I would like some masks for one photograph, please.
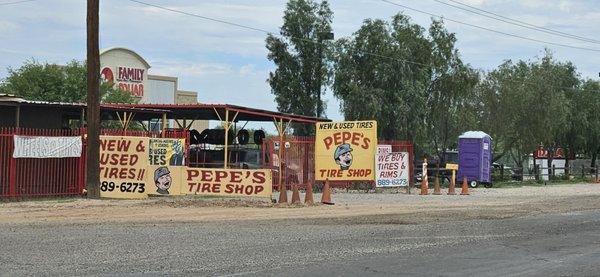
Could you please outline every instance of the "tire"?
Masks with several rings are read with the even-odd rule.
[[[202,143],[201,142],[201,133],[194,129],[189,131],[190,133],[190,144],[194,145]]]
[[[247,130],[243,129],[242,129],[238,131],[237,136],[238,143],[241,145],[245,145],[249,142],[250,136],[249,138],[249,133]]]
[[[261,130],[256,130],[254,133],[253,137],[254,143],[258,145],[262,145],[263,141],[265,137],[265,132]]]
[[[204,129],[199,135],[198,141],[200,142],[198,143],[208,143],[209,131],[209,129]]]
[[[472,188],[477,188],[479,184],[478,182],[473,180],[474,181],[470,181],[469,183],[469,187]]]
[[[484,186],[486,188],[492,188],[493,186],[493,184],[491,183],[485,183]]]

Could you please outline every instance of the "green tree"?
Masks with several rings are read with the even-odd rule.
[[[340,101],[340,109],[347,120],[370,120],[374,119],[378,121],[378,138],[385,140],[400,139],[416,141],[420,136],[425,114],[424,112],[426,96],[425,91],[429,76],[430,44],[425,35],[425,30],[418,25],[411,23],[409,17],[402,14],[396,14],[390,23],[380,20],[367,19],[356,33],[348,38],[341,39],[336,43],[335,60],[335,75],[333,87],[334,94]]]
[[[559,146],[575,142],[569,132],[572,128],[569,119],[572,102],[567,96],[569,91],[577,89],[579,81],[575,67],[570,62],[557,62],[549,51],[545,51],[543,57],[533,61],[519,61],[515,64],[511,61],[506,61],[495,70],[489,73],[479,87],[482,101],[481,110],[483,128],[491,133],[504,152],[509,153],[518,167],[522,168],[524,160],[541,144],[552,153]],[[552,160],[550,156],[547,167],[551,167]]]
[[[468,65],[463,63],[455,46],[456,38],[454,34],[447,31],[444,26],[443,22],[434,20],[429,29],[429,35],[431,39],[431,79],[427,88],[427,105],[426,120],[427,136],[432,144],[430,149],[437,154],[440,161],[444,162],[446,150],[456,147],[458,136],[462,133],[476,126],[477,108],[475,89],[479,81],[479,73]]]
[[[266,47],[269,52],[268,59],[274,62],[277,67],[274,72],[270,72],[268,81],[271,87],[271,92],[275,95],[278,111],[310,116],[321,114],[325,106],[322,100],[320,104],[321,110],[317,111],[317,107],[321,92],[321,86],[327,83],[330,72],[328,63],[322,60],[329,55],[331,47],[329,42],[324,41],[324,34],[330,33],[333,14],[326,0],[317,3],[312,0],[289,0],[283,18],[284,23],[280,30],[280,37],[269,35],[266,40]],[[314,133],[314,126],[300,125],[293,124],[294,135],[308,135]]]
[[[0,86],[0,93],[12,94],[30,100],[60,102],[85,102],[87,99],[87,72],[85,63],[73,60],[66,65],[61,65],[45,63],[43,64],[33,60],[25,62],[20,68],[16,69],[8,68],[8,76]],[[135,102],[135,97],[128,93],[112,87],[108,84],[102,84],[100,90],[102,102],[121,103],[131,103]]]

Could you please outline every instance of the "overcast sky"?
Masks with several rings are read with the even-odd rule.
[[[179,89],[198,91],[201,103],[230,103],[272,110],[277,109],[266,80],[274,65],[267,60],[264,44],[265,34],[154,8],[125,0],[100,0],[100,48],[125,47],[136,51],[151,64],[150,74],[179,76]],[[0,0],[0,79],[7,76],[7,67],[19,67],[26,59],[63,64],[72,59],[83,60],[85,56],[85,27],[86,9],[84,0],[41,0],[9,5],[1,5],[18,0]],[[566,48],[513,38],[446,21],[447,29],[457,34],[459,50],[464,61],[481,70],[491,70],[506,59],[530,59],[541,54],[544,47],[551,49],[558,60],[570,60],[575,64],[583,77],[598,79],[600,52]],[[487,0],[456,0],[470,5],[540,26],[583,37],[599,40],[600,8],[597,1]],[[153,4],[277,32],[281,23],[286,0],[215,0],[193,1],[141,0]],[[352,35],[366,18],[388,19],[398,12],[404,12],[420,25],[428,27],[431,17],[377,0],[330,0],[334,16],[333,28],[336,38]],[[546,34],[496,21],[443,5],[432,0],[390,0],[396,3],[454,19],[526,37],[587,48],[600,49],[600,45]],[[328,91],[325,98],[328,102],[327,117],[337,120],[343,119],[339,112],[339,104]]]

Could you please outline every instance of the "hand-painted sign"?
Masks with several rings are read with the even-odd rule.
[[[149,157],[148,155],[150,165],[168,166],[180,166],[184,165],[184,155],[185,139],[152,138],[150,138],[149,141]]]
[[[315,159],[315,180],[374,180],[374,161],[377,145],[377,125],[376,121],[350,121],[348,122],[325,122],[316,124]]]
[[[169,195],[181,195],[181,190],[183,186],[182,177],[186,167],[180,166],[152,165],[149,164],[147,172],[147,194],[152,195],[160,195],[164,196]]]
[[[14,135],[14,145],[13,158],[58,158],[77,157],[81,157],[82,147],[82,139],[80,136],[60,137],[27,136],[22,136]]]
[[[376,187],[392,187],[407,186],[409,183],[409,177],[408,152],[392,152],[376,156]]]
[[[147,190],[149,189],[146,182],[146,178],[148,161],[147,156],[148,138],[136,137],[101,136],[100,141],[100,192],[101,197],[114,198],[143,198],[147,197]]]
[[[181,192],[185,194],[211,195],[230,196],[242,196],[265,197],[271,197],[272,191],[272,178],[270,170],[224,169],[190,168],[186,168],[184,175],[184,183]]]
[[[377,148],[377,155],[382,155],[387,153],[391,153],[392,151],[392,146],[390,145],[378,145]]]

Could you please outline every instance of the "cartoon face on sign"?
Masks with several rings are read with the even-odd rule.
[[[337,146],[334,153],[334,158],[335,162],[339,165],[342,170],[347,170],[351,166],[353,159],[352,153],[350,153],[354,150],[351,148],[349,144],[345,143]]]
[[[154,178],[155,184],[157,188],[157,193],[162,194],[169,194],[169,193],[168,189],[171,187],[172,179],[170,172],[167,167],[160,167],[155,170],[154,174]]]

